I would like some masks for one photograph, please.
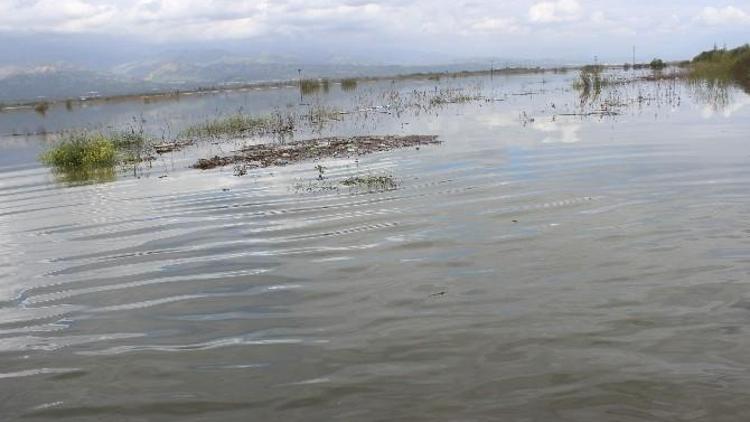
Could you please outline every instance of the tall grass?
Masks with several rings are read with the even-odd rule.
[[[300,90],[303,95],[308,95],[316,93],[321,90],[322,84],[320,80],[314,79],[306,79],[300,81]]]
[[[723,82],[733,82],[738,84],[750,92],[750,45],[745,45],[731,50],[723,49],[716,49],[703,52],[694,58],[690,67],[690,76],[695,80],[703,80]]]
[[[187,128],[182,134],[183,137],[194,138],[215,138],[229,136],[249,136],[275,133],[288,132],[294,130],[294,119],[290,116],[285,117],[279,114],[258,117],[239,113],[231,116],[206,121],[206,122]]]
[[[602,76],[603,66],[599,65],[588,65],[583,67],[582,67],[579,75],[579,79],[574,83],[574,88],[575,88],[581,91],[581,96],[588,98],[592,93],[597,97],[601,92],[602,87],[608,83],[608,80]]]
[[[341,89],[344,91],[353,91],[357,89],[357,85],[358,83],[357,79],[353,78],[349,78],[341,80]]]

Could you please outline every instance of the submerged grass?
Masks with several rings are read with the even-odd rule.
[[[429,103],[430,106],[437,106],[445,104],[461,104],[480,100],[483,98],[479,95],[472,95],[456,90],[444,90],[436,93],[430,98]]]
[[[257,117],[239,113],[231,116],[209,120],[198,125],[187,128],[182,134],[183,137],[192,138],[215,138],[231,136],[249,136],[276,133],[289,132],[294,129],[294,119],[290,116],[283,116],[279,113],[274,115]]]
[[[373,175],[353,176],[345,179],[340,183],[344,186],[351,188],[363,189],[371,191],[376,190],[391,190],[398,187],[398,183],[392,175],[386,174],[381,175]]]

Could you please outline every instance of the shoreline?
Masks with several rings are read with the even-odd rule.
[[[171,100],[184,96],[204,95],[255,90],[259,91],[286,88],[300,88],[300,80],[286,80],[282,81],[265,81],[241,83],[236,83],[184,89],[99,96],[57,99],[49,99],[29,101],[18,101],[4,104],[0,102],[0,113],[24,111],[35,111],[44,115],[50,107],[62,105],[70,109],[75,105],[135,101],[141,101],[145,102]],[[548,68],[538,67],[509,67],[496,69],[470,70],[451,72],[428,72],[374,76],[323,78],[313,78],[312,81],[327,81],[334,84],[340,84],[348,80],[355,80],[359,82],[372,82],[392,80],[438,80],[442,78],[459,78],[496,75],[500,76],[550,73],[563,73],[580,70],[585,66],[565,66]],[[605,68],[621,68],[623,65],[610,65]]]

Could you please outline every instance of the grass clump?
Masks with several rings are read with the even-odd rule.
[[[70,135],[59,143],[48,150],[41,155],[40,160],[43,164],[65,171],[107,168],[112,168],[117,162],[117,147],[114,140],[99,133],[78,133]]]
[[[306,79],[300,81],[299,86],[300,84],[300,90],[303,95],[308,95],[316,93],[322,89],[323,85],[320,80],[314,79]]]
[[[449,89],[447,90],[442,90],[434,94],[429,101],[430,106],[437,106],[447,104],[462,104],[483,99],[478,95],[471,95],[458,90],[453,90]]]
[[[46,115],[46,114],[50,107],[49,103],[45,101],[41,101],[43,102],[39,102],[34,105],[34,110],[38,113],[43,116]]]
[[[582,68],[580,72],[578,81],[574,82],[574,87],[582,92],[582,96],[589,97],[592,93],[597,96],[601,93],[601,88],[609,82],[602,75],[603,66],[589,65]]]
[[[140,164],[153,159],[149,154],[152,150],[152,142],[142,132],[129,131],[104,134],[97,132],[79,132],[67,134],[57,143],[38,156],[41,163],[52,168],[58,180],[67,183],[100,182],[113,181],[116,177],[116,168],[121,165],[124,167],[132,165],[134,174]]]
[[[364,189],[372,191],[373,190],[391,190],[396,188],[398,184],[394,177],[390,175],[385,174],[383,175],[375,175],[353,176],[345,179],[340,183],[344,186],[351,188]]]
[[[222,118],[210,120],[195,126],[189,127],[182,133],[183,137],[194,138],[214,138],[230,136],[248,136],[287,132],[292,131],[294,127],[294,119],[290,116],[285,117],[280,114],[258,117],[238,113],[238,114]]]
[[[357,85],[358,83],[357,79],[353,78],[349,78],[341,80],[341,89],[344,91],[353,91],[357,89]]]

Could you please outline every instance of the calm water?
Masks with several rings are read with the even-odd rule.
[[[0,415],[2,420],[158,421],[484,421],[739,421],[750,413],[750,113],[750,97],[734,90],[720,105],[678,83],[641,83],[602,93],[602,98],[623,101],[642,96],[615,116],[557,116],[579,110],[580,98],[569,86],[575,75],[548,74],[505,78],[361,84],[355,93],[332,92],[314,99],[349,109],[357,104],[386,105],[393,94],[460,85],[498,100],[397,113],[355,113],[316,132],[322,135],[359,133],[440,134],[443,145],[324,162],[330,181],[355,174],[391,174],[401,182],[398,189],[384,192],[296,190],[295,185],[315,182],[314,162],[252,172],[237,178],[230,167],[204,172],[186,168],[199,155],[232,149],[233,144],[202,146],[161,157],[140,179],[124,176],[111,183],[66,186],[35,161],[49,139],[6,136],[0,144]],[[173,133],[193,120],[238,110],[262,112],[298,103],[296,90],[281,90],[183,98],[179,102],[102,104],[76,110],[52,109],[45,118],[31,112],[0,114],[0,133],[84,127],[121,127],[136,118],[154,135],[167,125]]]

